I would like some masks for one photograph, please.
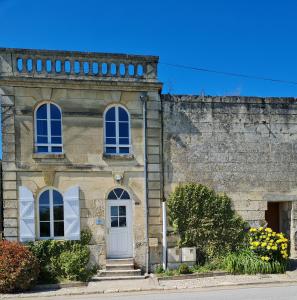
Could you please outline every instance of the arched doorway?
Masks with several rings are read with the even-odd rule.
[[[133,256],[133,248],[132,225],[132,202],[130,196],[128,192],[121,188],[115,188],[108,194],[107,201],[107,223],[107,258],[125,258]]]

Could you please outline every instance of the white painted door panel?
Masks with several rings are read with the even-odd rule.
[[[132,225],[132,213],[131,200],[108,200],[107,229],[108,243],[107,247],[108,257],[111,258],[119,258],[132,257],[133,253]]]

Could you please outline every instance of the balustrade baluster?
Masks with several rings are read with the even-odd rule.
[[[126,78],[130,77],[129,72],[129,63],[125,63],[125,72],[124,77]]]
[[[106,67],[107,69],[106,76],[110,77],[111,75],[111,63],[110,62],[106,62]]]

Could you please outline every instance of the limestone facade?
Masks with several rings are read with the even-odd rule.
[[[120,187],[128,192],[132,202],[131,211],[133,255],[135,262],[144,269],[162,263],[162,218],[161,203],[179,183],[193,181],[205,184],[220,192],[225,192],[232,198],[234,207],[250,224],[256,226],[264,222],[268,203],[279,203],[279,214],[281,229],[289,234],[292,242],[291,253],[295,256],[297,213],[297,155],[297,99],[281,98],[230,97],[206,97],[161,95],[162,84],[157,79],[157,69],[158,57],[129,55],[17,49],[0,49],[0,93],[2,117],[2,194],[4,238],[11,240],[19,240],[21,235],[20,204],[20,187],[24,187],[33,195],[34,213],[34,239],[38,239],[39,222],[38,197],[48,187],[58,190],[63,195],[73,186],[79,187],[79,221],[81,229],[90,228],[93,236],[90,247],[92,251],[92,261],[104,266],[108,253],[108,193],[115,188]],[[63,153],[37,153],[35,145],[35,110],[41,103],[54,103],[62,110]],[[124,107],[130,114],[131,152],[124,155],[109,155],[105,153],[104,138],[105,111],[113,105]]]
[[[128,192],[132,200],[133,256],[137,264],[144,268],[147,262],[151,264],[159,262],[160,243],[161,167],[160,151],[161,147],[160,100],[159,93],[161,86],[157,79],[157,57],[117,55],[90,53],[0,49],[0,90],[2,110],[3,154],[3,190],[4,238],[17,241],[20,237],[19,202],[19,187],[23,186],[33,193],[35,204],[35,216],[36,238],[38,240],[38,194],[47,187],[52,187],[63,193],[72,186],[79,186],[80,220],[81,229],[90,228],[93,235],[91,248],[93,261],[101,265],[105,265],[107,242],[106,243],[107,193],[119,186]],[[59,154],[52,153],[44,154],[37,153],[34,144],[34,110],[42,102],[53,103],[59,106],[62,112],[63,153]],[[128,110],[130,115],[131,151],[128,155],[104,155],[104,112],[110,105],[120,105]],[[148,249],[150,238],[157,239],[157,243]],[[47,70],[47,60],[53,65],[51,71]],[[64,66],[58,71],[57,60]],[[44,69],[38,71],[39,60]],[[66,62],[70,62],[71,68],[66,70]],[[80,63],[80,68],[75,69],[76,62]],[[143,72],[136,73],[140,65]],[[134,69],[134,75],[130,72],[131,65]],[[145,132],[147,136],[146,144],[144,140]],[[23,68],[19,66],[21,58]],[[87,62],[89,72],[85,70]],[[94,68],[97,63],[97,74]],[[146,132],[143,128],[146,121]],[[103,72],[104,64],[107,72]]]

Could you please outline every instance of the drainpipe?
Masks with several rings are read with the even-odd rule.
[[[163,263],[162,261],[163,269],[166,270],[167,268],[167,220],[166,205],[166,201],[162,201],[162,234],[163,242],[162,240],[163,252]]]
[[[145,95],[140,96],[143,106],[143,129],[144,149],[144,179],[145,183],[144,194],[145,201],[144,202],[145,222],[145,229],[146,249],[146,274],[150,273],[149,272],[149,238],[148,217],[148,191],[147,160],[147,96],[145,92]]]
[[[164,149],[163,145],[164,139],[164,129],[163,110],[164,112],[163,105],[163,101],[160,93],[161,109],[161,158],[162,178],[162,187],[161,185],[162,191],[162,248],[163,252],[162,259],[162,265],[164,270],[168,269],[167,268],[167,216],[166,205],[166,201],[164,193],[164,175],[165,177],[164,170]]]

